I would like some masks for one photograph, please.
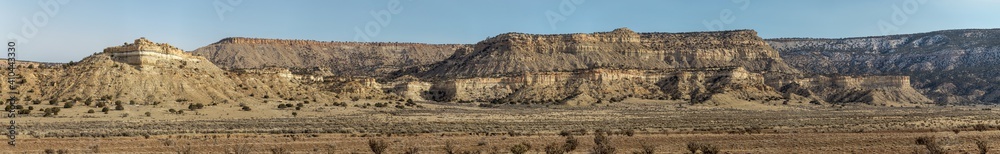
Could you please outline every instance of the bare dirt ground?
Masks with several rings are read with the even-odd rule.
[[[72,153],[174,153],[183,152],[206,153],[236,153],[243,148],[255,153],[270,153],[274,150],[296,153],[370,153],[367,143],[372,139],[389,141],[388,153],[400,153],[414,147],[425,153],[442,153],[446,142],[452,142],[459,150],[487,152],[510,153],[510,146],[524,142],[532,145],[530,153],[544,153],[545,145],[564,142],[561,132],[572,134],[580,141],[580,147],[570,153],[588,153],[593,146],[594,131],[600,129],[611,133],[611,143],[620,154],[638,151],[643,144],[655,146],[656,153],[686,153],[686,143],[694,142],[711,144],[728,153],[900,153],[927,152],[925,147],[914,142],[918,137],[933,136],[939,139],[942,146],[950,153],[978,152],[975,141],[986,141],[990,147],[1000,146],[1000,112],[993,111],[994,106],[928,107],[835,106],[786,105],[777,110],[743,110],[711,106],[691,106],[681,102],[638,100],[581,107],[550,105],[502,105],[482,107],[475,103],[425,103],[397,108],[395,101],[348,101],[346,107],[315,102],[303,105],[298,111],[293,108],[277,109],[278,103],[251,103],[252,111],[240,111],[239,104],[220,104],[196,110],[183,109],[184,114],[168,113],[169,108],[179,110],[186,105],[128,106],[120,111],[86,113],[91,107],[64,108],[56,117],[35,115],[18,117],[18,146],[0,146],[3,153],[40,153],[63,150]],[[366,105],[379,102],[391,102],[386,108]],[[49,105],[35,105],[36,109],[54,107]]]

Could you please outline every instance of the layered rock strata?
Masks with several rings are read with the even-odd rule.
[[[965,30],[950,30],[913,34],[834,39],[793,38],[768,40],[768,44],[780,52],[785,61],[790,65],[811,74],[828,75],[870,76],[875,75],[900,75],[912,77],[911,84],[920,92],[930,97],[936,102],[948,104],[992,103],[1000,103],[1000,77],[1000,69],[992,66],[1000,66],[1000,44],[995,43],[1000,39],[1000,29],[967,29]]]
[[[443,60],[453,53],[456,49],[466,45],[446,44],[437,45],[433,44],[376,42],[370,43],[348,42],[326,42],[307,40],[289,40],[233,37],[223,39],[217,42],[193,51],[194,55],[206,57],[214,63],[225,69],[259,68],[268,67],[299,68],[309,68],[318,67],[329,70],[339,76],[360,76],[382,78],[395,71],[409,67],[431,64]]]

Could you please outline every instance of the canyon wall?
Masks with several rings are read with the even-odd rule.
[[[385,77],[392,72],[409,67],[425,65],[440,61],[448,57],[458,48],[466,45],[448,44],[390,43],[328,42],[305,40],[290,40],[234,37],[223,39],[207,46],[196,49],[192,53],[206,58],[220,67],[228,69],[273,67],[296,68],[311,68],[316,67],[328,69],[340,76],[352,76]]]
[[[782,58],[790,65],[811,74],[826,75],[852,75],[856,76],[893,75],[912,76],[911,84],[920,92],[928,96],[938,103],[957,104],[1000,103],[1000,72],[1000,68],[994,67],[1000,65],[1000,44],[995,43],[1000,39],[1000,29],[968,29],[966,30],[952,30],[913,34],[834,39],[791,38],[785,39],[771,39],[767,42],[781,53]]]

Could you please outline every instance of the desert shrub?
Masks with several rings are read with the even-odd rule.
[[[525,142],[521,142],[523,143],[512,146],[509,150],[514,154],[523,154],[530,150],[531,146],[531,145]]]
[[[546,154],[562,154],[566,153],[566,148],[565,150],[564,145],[556,144],[558,143],[554,143],[552,144],[546,145],[544,148]]]
[[[104,107],[104,109],[103,107],[101,111],[105,113],[106,115],[110,110],[110,109],[106,107]]]
[[[299,114],[296,112],[292,112],[293,117],[297,116]]]
[[[65,102],[63,108],[71,108],[75,105],[75,101],[70,101],[72,102]]]
[[[944,148],[942,146],[939,139],[933,136],[921,136],[916,139],[915,143],[919,145],[924,145],[931,154],[942,154],[946,153]]]
[[[284,105],[286,104],[278,104],[277,108],[280,109],[284,109],[288,107]]]
[[[578,146],[579,144],[579,140],[572,136],[567,136],[566,139],[565,144],[563,145],[566,152],[570,152],[575,150]]]
[[[279,147],[272,148],[268,150],[272,153],[270,154],[291,154],[291,152],[283,147],[277,146]]]
[[[984,124],[978,124],[974,126],[973,125],[974,130],[979,131],[984,131],[989,130],[990,127]]]
[[[94,113],[96,112],[92,109],[90,109],[85,113]]]
[[[146,112],[144,113],[147,117],[151,117],[151,112]]]
[[[598,131],[595,135],[594,140],[595,145],[590,153],[595,154],[611,154],[615,153],[616,149],[615,147],[611,146],[610,137],[606,136],[602,131]]]
[[[641,151],[636,151],[632,153],[635,154],[653,154],[655,153],[655,149],[656,147],[652,145],[646,144],[642,144],[641,147]]]
[[[372,152],[376,154],[381,154],[390,146],[389,143],[383,140],[370,139],[368,142],[369,147]]]
[[[115,110],[124,110],[124,108],[122,104],[117,104],[115,108]]]
[[[188,107],[188,109],[194,111],[192,110],[202,109],[204,106],[205,105],[201,103],[198,103],[194,104],[190,104]]]
[[[420,153],[420,149],[416,147],[409,147],[405,152],[404,150],[404,154],[418,154]]]
[[[453,141],[446,141],[444,148],[444,149],[446,153],[447,154],[455,154],[455,148],[453,143],[451,142]]]
[[[722,152],[715,146],[710,144],[693,142],[689,142],[687,145],[687,149],[693,154],[697,153],[699,151],[704,154],[718,154]]]
[[[975,143],[980,154],[987,154],[990,148],[988,145],[989,143],[987,141],[983,140],[977,140]]]
[[[226,153],[235,154],[248,154],[252,153],[252,148],[250,145],[246,143],[241,143],[243,144],[237,144],[232,147],[228,148],[226,151]]]
[[[625,131],[624,129],[624,134],[627,136],[631,137],[635,135],[635,131],[632,129],[626,129]]]
[[[242,109],[244,111],[251,111],[252,109],[248,106],[243,106]]]

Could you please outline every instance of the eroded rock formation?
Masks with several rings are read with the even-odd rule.
[[[318,67],[327,69],[339,76],[362,76],[379,78],[386,76],[390,73],[407,67],[425,65],[440,61],[448,57],[458,48],[465,46],[457,44],[443,44],[439,45],[414,43],[388,43],[376,42],[370,43],[348,42],[326,42],[307,40],[290,40],[251,38],[234,37],[223,39],[217,42],[193,51],[192,54],[206,57],[211,61],[223,68],[232,69],[274,67],[293,68],[309,68]]]
[[[1000,65],[1000,44],[995,43],[1000,39],[1000,29],[970,29],[966,30],[951,30],[914,34],[836,39],[816,39],[806,38],[774,39],[768,40],[769,44],[782,53],[782,57],[792,66],[812,74],[868,76],[877,75],[903,75],[912,77],[911,84],[920,92],[932,98],[935,102],[951,104],[980,103],[1000,103],[1000,77],[1000,69],[994,66]]]

